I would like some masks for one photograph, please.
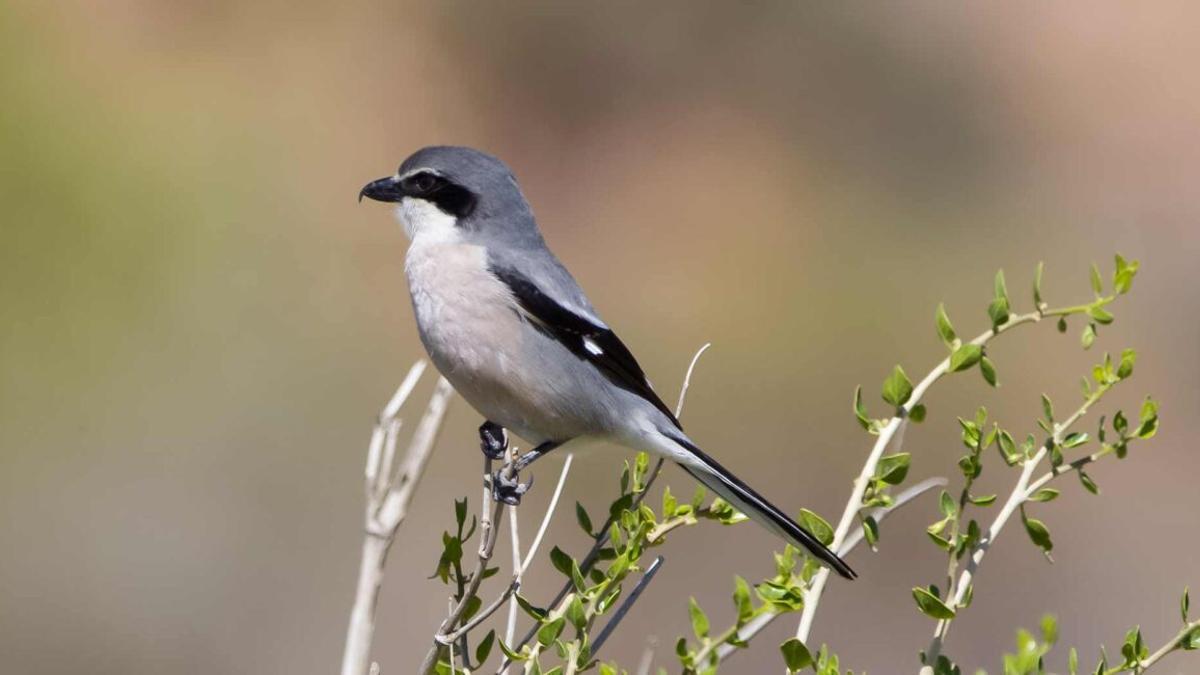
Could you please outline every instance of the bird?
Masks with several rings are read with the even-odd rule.
[[[367,183],[358,197],[394,204],[394,212],[409,240],[404,267],[420,339],[436,368],[485,420],[480,429],[482,451],[496,460],[504,455],[509,430],[533,445],[514,465],[518,471],[568,441],[599,440],[664,456],[761,526],[809,553],[848,580],[857,574],[822,542],[700,448],[684,432],[679,420],[656,393],[631,351],[601,318],[571,273],[550,250],[511,169],[498,158],[473,148],[429,145],[403,160],[395,174]],[[515,504],[528,486],[499,473],[491,478],[498,499]]]

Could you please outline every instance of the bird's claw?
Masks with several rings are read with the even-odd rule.
[[[492,491],[494,499],[509,505],[516,506],[520,504],[521,498],[533,485],[533,477],[526,483],[521,483],[516,475],[509,477],[503,469],[493,474],[491,478]]]
[[[507,433],[503,427],[491,421],[485,421],[479,428],[479,435],[483,454],[493,460],[498,460],[504,457],[508,447]]]

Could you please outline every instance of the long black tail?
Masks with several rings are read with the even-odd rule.
[[[704,468],[678,464],[694,478],[719,495],[749,517],[793,544],[802,547],[846,579],[854,579],[858,576],[842,559],[794,521],[758,493],[681,435],[669,434],[670,438],[688,450]]]

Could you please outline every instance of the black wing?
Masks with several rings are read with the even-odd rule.
[[[632,354],[611,329],[600,322],[584,315],[557,301],[526,276],[510,268],[492,265],[491,271],[510,288],[521,307],[533,320],[533,325],[568,348],[574,355],[594,365],[613,383],[644,398],[669,418],[677,428],[682,428],[674,414],[652,389],[642,369]]]

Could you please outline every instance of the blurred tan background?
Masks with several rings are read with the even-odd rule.
[[[339,662],[359,555],[364,449],[372,419],[419,350],[403,277],[404,237],[383,207],[355,202],[356,191],[426,143],[468,144],[492,151],[514,166],[548,239],[671,401],[693,349],[710,340],[684,418],[694,438],[791,512],[803,505],[835,518],[870,444],[848,411],[854,385],[863,383],[878,414],[877,384],[897,360],[916,378],[941,357],[932,310],[943,299],[961,333],[983,330],[993,271],[1002,266],[1022,310],[1037,260],[1047,261],[1046,294],[1054,305],[1086,300],[1089,262],[1109,271],[1114,251],[1144,263],[1133,292],[1090,354],[1046,324],[1011,334],[992,349],[1003,386],[993,392],[974,374],[944,382],[929,397],[930,420],[907,435],[916,477],[956,474],[957,416],[984,402],[1008,427],[1032,430],[1041,390],[1068,406],[1079,378],[1103,350],[1139,349],[1136,375],[1102,410],[1152,394],[1162,401],[1163,431],[1124,462],[1096,466],[1100,499],[1065,481],[1063,499],[1036,509],[1054,533],[1056,565],[1048,565],[1019,529],[1008,530],[984,567],[973,606],[955,628],[948,651],[965,664],[996,669],[1016,627],[1057,611],[1065,642],[1089,655],[1139,622],[1154,645],[1176,629],[1179,590],[1200,585],[1196,440],[1187,432],[1200,411],[1200,296],[1197,292],[1200,220],[1200,7],[1183,1],[1135,7],[1033,3],[969,9],[930,4],[648,4],[288,3],[9,0],[0,5],[0,620],[0,671],[7,673],[330,673]],[[928,498],[885,524],[880,554],[854,553],[860,582],[831,584],[813,636],[842,652],[844,666],[880,673],[911,672],[933,626],[916,612],[908,589],[942,579],[944,560],[921,533],[937,512]],[[385,674],[410,671],[446,607],[442,585],[429,579],[455,495],[477,500],[476,414],[459,401],[391,560],[376,643]],[[757,528],[707,526],[682,532],[665,546],[666,567],[604,655],[633,667],[649,633],[660,637],[659,663],[670,666],[691,593],[724,625],[733,573],[755,580],[770,573],[774,539]],[[598,452],[582,458],[566,490],[598,513],[614,493],[620,459]],[[788,619],[728,666],[729,672],[774,672]],[[541,463],[526,513],[540,513],[562,459]],[[555,520],[551,540],[576,550],[584,543],[567,509]],[[527,594],[542,600],[559,579],[544,560]],[[1200,661],[1179,657],[1164,672],[1197,672]],[[991,487],[1012,481],[989,453]],[[688,478],[671,470],[666,481],[690,495]]]

